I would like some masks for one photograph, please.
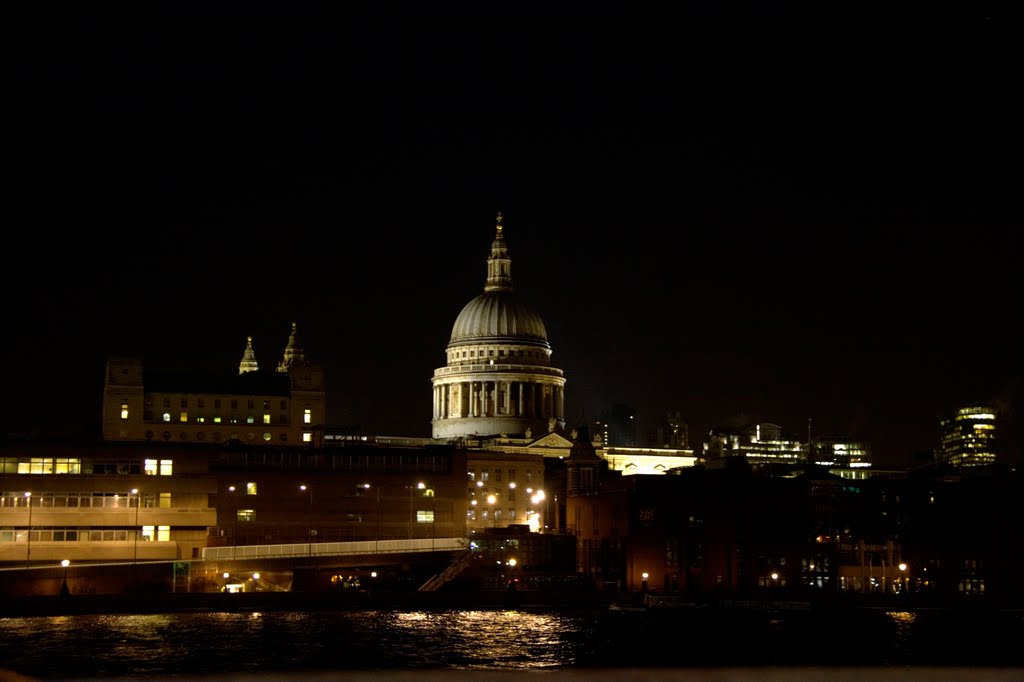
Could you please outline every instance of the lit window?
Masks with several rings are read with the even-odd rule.
[[[255,422],[254,416],[249,415],[246,420],[248,424],[254,424]]]
[[[272,423],[271,420],[271,415],[269,414],[264,414],[263,417],[263,424],[268,425]]]
[[[432,523],[434,520],[434,512],[431,510],[418,510],[416,513],[417,523]]]
[[[129,416],[128,403],[126,402],[122,402],[121,405],[120,418],[123,420],[127,420]]]
[[[153,459],[146,459],[144,462],[144,466],[145,474],[150,475],[157,475],[158,471],[158,465],[157,460]]]
[[[310,424],[312,420],[311,409],[305,409],[303,416],[303,423]]]
[[[237,512],[237,519],[239,522],[248,523],[255,521],[255,511],[252,509],[238,509]]]
[[[245,485],[245,495],[257,495],[257,482],[247,482]]]
[[[263,440],[266,442],[270,442],[272,438],[272,434],[268,432],[264,432],[262,435]]]
[[[308,432],[303,432],[302,437],[303,442],[312,442],[312,433]]]
[[[183,423],[187,423],[188,419],[188,416],[187,411],[181,411],[179,415],[179,421]]]
[[[162,421],[166,423],[171,421],[171,418],[169,413],[166,412],[162,414]]]
[[[164,476],[168,476],[172,475],[173,465],[173,460],[160,460],[160,475]]]
[[[158,526],[156,529],[156,541],[166,542],[170,541],[170,526]]]

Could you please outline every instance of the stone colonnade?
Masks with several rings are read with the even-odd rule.
[[[482,417],[520,417],[534,419],[549,419],[564,420],[564,387],[553,384],[504,380],[484,380],[440,384],[434,386],[433,420],[453,418]]]

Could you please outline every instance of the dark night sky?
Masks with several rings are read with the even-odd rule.
[[[648,422],[670,408],[683,412],[696,448],[710,425],[769,420],[803,438],[810,417],[816,430],[868,439],[881,462],[902,464],[936,445],[938,421],[964,402],[997,401],[1007,412],[1006,445],[1019,449],[1020,351],[1018,280],[1022,142],[1018,63],[1024,63],[1012,24],[969,14],[937,30],[810,33],[780,14],[734,21],[691,10],[678,18],[634,16],[603,3],[582,11],[425,12],[266,2],[218,5],[172,3],[162,10],[50,9],[7,27],[13,52],[5,100],[6,315],[8,432],[57,423],[64,432],[98,421],[105,358],[116,353],[138,356],[153,364],[234,371],[249,334],[264,367],[276,363],[295,319],[308,357],[327,366],[331,419],[375,434],[429,436],[431,381],[460,308],[481,291],[496,211],[503,211],[517,290],[545,319],[556,364],[565,370],[571,422],[616,403],[632,404]]]

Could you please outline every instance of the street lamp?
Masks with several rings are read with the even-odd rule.
[[[238,513],[238,499],[236,487],[233,485],[228,486],[228,491],[231,492],[234,501],[232,539],[232,558],[236,557],[238,541],[237,533]]]
[[[137,564],[137,557],[138,541],[140,533],[139,522],[139,509],[140,505],[139,492],[138,488],[133,488],[131,492],[135,499],[135,516],[134,539],[133,564]]]
[[[409,539],[412,539],[413,533],[413,523],[414,519],[413,506],[413,490],[422,490],[426,488],[425,483],[419,482],[414,486],[408,486],[409,490],[409,516],[408,535]]]
[[[647,594],[648,588],[648,583],[649,573],[644,571],[641,575],[642,579],[642,592]]]
[[[904,561],[898,564],[899,571],[900,569],[901,585],[902,591],[906,592],[907,588],[906,571],[908,567]]]
[[[540,514],[536,509],[533,509],[529,522],[530,522],[531,531],[538,532],[542,530]],[[531,502],[535,508],[536,507],[545,500],[545,494],[543,490],[538,490],[531,496]],[[527,493],[532,492],[528,488]]]
[[[299,485],[299,490],[304,492],[308,490],[308,497],[309,505],[308,512],[307,535],[307,543],[308,555],[312,556],[312,540],[314,535],[314,531],[312,527],[312,511],[313,495],[312,488],[304,484]]]
[[[258,592],[259,588],[258,587],[258,583],[260,576],[259,572],[255,572],[252,577],[253,581],[253,590],[254,592]]]
[[[29,512],[28,521],[27,542],[26,559],[26,568],[29,568],[30,562],[31,543],[32,523],[32,502],[31,498],[32,494],[31,492],[25,492],[24,495]]]
[[[494,506],[496,502],[497,498],[494,494],[490,494],[487,498],[487,502],[490,507],[490,513],[492,520],[492,527],[496,527],[495,510]]]
[[[60,563],[63,567],[63,579],[60,594],[62,598],[70,594],[69,589],[67,583],[67,570],[70,563],[69,559],[65,559]]]

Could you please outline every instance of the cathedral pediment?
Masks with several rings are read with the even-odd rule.
[[[551,432],[534,441],[527,446],[529,448],[571,448],[572,442],[563,436],[555,432]]]

